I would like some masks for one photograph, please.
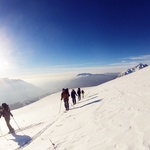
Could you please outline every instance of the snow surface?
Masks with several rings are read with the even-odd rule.
[[[0,150],[34,150],[32,149],[39,150],[150,150],[150,66],[145,68],[127,76],[122,77],[94,87],[84,88],[85,96],[74,107],[70,97],[70,110],[66,113],[64,113],[64,106],[60,99],[61,92],[55,93],[25,107],[12,111],[15,117],[11,119],[11,123],[14,128],[18,129],[17,123],[21,129],[21,131],[17,130],[15,134],[8,134],[6,136],[0,137]],[[8,130],[5,124],[4,118],[1,118],[1,131],[3,135],[7,133]]]

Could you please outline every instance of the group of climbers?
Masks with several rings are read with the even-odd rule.
[[[0,105],[0,119],[2,115],[3,116],[5,120],[7,126],[9,130],[9,133],[13,133],[14,131],[13,127],[10,125],[10,120],[12,116],[13,118],[13,114],[12,114],[8,105],[9,104],[3,103],[1,107]],[[69,109],[69,98],[70,96],[68,87],[67,89],[65,89],[63,87],[61,95],[61,100],[64,100],[64,105],[67,112]],[[73,104],[74,106],[76,103],[76,96],[78,96],[78,101],[82,100],[81,99],[81,95],[82,93],[82,98],[84,98],[84,91],[79,88],[78,87],[77,92],[73,89],[72,88],[71,95],[71,96]]]
[[[69,98],[70,96],[68,88],[66,89],[63,88],[62,91],[61,96],[61,100],[64,100],[64,105],[67,112],[69,109]],[[84,93],[83,89],[82,92],[80,88],[78,88],[77,90],[77,94],[76,91],[73,89],[72,88],[71,95],[72,101],[75,106],[76,102],[76,96],[78,96],[78,100],[80,101],[81,99],[81,95],[82,93],[82,98],[84,98]]]

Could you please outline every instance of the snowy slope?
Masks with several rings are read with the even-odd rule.
[[[14,128],[18,128],[15,122],[16,121],[22,130],[22,132],[16,132],[16,134],[8,135],[0,138],[0,150],[13,150],[17,149],[30,150],[36,149],[37,150],[150,150],[150,118],[149,120],[150,113],[150,66],[131,74],[91,88],[84,88],[85,93],[85,97],[73,107],[70,100],[71,111],[64,113],[64,107],[62,102],[61,108],[59,114],[60,102],[60,92],[49,96],[25,107],[12,111],[14,115],[15,121],[12,118],[11,123]],[[3,118],[1,118],[1,129],[3,135],[8,132]]]

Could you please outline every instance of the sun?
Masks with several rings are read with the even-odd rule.
[[[2,63],[6,66],[8,66],[8,62],[7,63],[6,61]]]
[[[4,72],[5,70],[6,68],[7,70],[8,64],[6,61],[2,62],[4,61],[0,61],[0,70]]]

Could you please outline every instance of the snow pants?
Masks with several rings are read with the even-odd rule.
[[[81,95],[78,95],[78,99],[80,102],[81,98]]]
[[[5,117],[6,124],[10,132],[14,130],[10,124],[10,117]]]
[[[64,99],[64,105],[67,111],[68,109],[69,111],[69,99]]]
[[[76,98],[72,98],[73,105],[74,104],[76,104]]]
[[[82,98],[84,98],[84,93],[82,93]]]

